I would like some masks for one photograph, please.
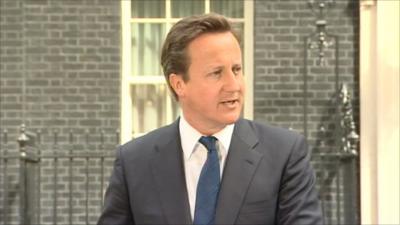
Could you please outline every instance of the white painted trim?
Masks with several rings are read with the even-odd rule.
[[[245,18],[229,18],[230,21],[234,23],[245,23],[247,19],[246,18],[246,12],[245,13]],[[248,5],[253,5],[252,3],[254,2],[251,0],[245,0],[245,5],[246,6],[246,3],[248,3]],[[245,7],[245,12],[246,10],[246,8],[247,7]],[[251,11],[253,11],[252,8]],[[249,13],[248,15],[250,15]],[[251,19],[252,21],[252,18]]]
[[[360,12],[360,175],[361,217],[361,224],[377,224],[377,178],[376,173],[377,169],[376,158],[376,151],[377,145],[375,137],[376,135],[376,122],[375,118],[376,112],[376,103],[375,99],[376,93],[374,76],[376,73],[376,65],[374,62],[376,47],[374,46],[376,41],[374,33],[376,32],[376,25],[374,24],[376,16],[375,8],[365,7],[361,7]]]
[[[168,22],[166,24],[166,33],[168,33],[171,28],[173,24],[179,21],[179,19],[171,19],[172,13],[172,5],[171,0],[166,0],[166,17],[168,20]],[[166,100],[166,112],[167,124],[170,123],[172,123],[173,117],[172,101],[170,97],[170,95],[169,93],[165,96]],[[163,77],[165,83],[165,77]],[[169,91],[171,90],[166,90]]]
[[[179,18],[131,18],[130,21],[132,23],[147,23],[145,24],[154,23],[174,23],[180,20]]]
[[[170,23],[175,23],[182,19],[180,18],[131,18],[130,21],[132,23]],[[241,18],[229,18],[229,20],[235,23],[241,23],[245,22],[245,19]],[[244,2],[253,2],[251,1],[247,1],[247,0]]]
[[[130,76],[128,79],[128,83],[131,84],[166,84],[164,76]]]
[[[211,8],[210,4],[210,0],[205,0],[205,13],[210,13],[210,8]]]
[[[400,24],[400,1],[379,1],[376,2],[377,6],[377,56],[376,60],[377,70],[376,76],[377,80],[376,86],[377,110],[376,118],[377,122],[377,153],[378,157],[377,166],[378,170],[377,172],[378,178],[377,182],[378,196],[378,224],[400,224],[400,202],[400,175],[399,166],[400,162],[399,129],[400,118],[399,110],[400,106],[399,102],[400,76],[400,59],[399,55],[400,45],[400,36],[399,32]]]
[[[166,9],[165,7],[166,12],[165,10],[166,14],[165,12],[166,18],[165,17],[164,22],[169,22],[167,23],[176,22],[180,19],[171,20],[171,6],[172,8],[171,4],[171,0],[166,0]]]
[[[130,84],[165,84],[165,80],[164,76],[131,76],[127,79],[129,83]]]
[[[400,121],[399,116],[400,82],[399,78],[400,60],[399,52],[400,44],[399,24],[400,18],[399,14],[400,6],[399,1],[360,1],[360,115],[361,119],[360,136],[360,154],[361,194],[361,224],[400,224],[399,213],[400,209],[399,196],[400,183],[399,166],[400,162],[399,155],[399,125]]]
[[[131,15],[131,1],[121,1],[121,65],[121,113],[120,120],[121,118],[120,127],[120,142],[124,143],[132,139],[132,100],[130,92],[130,85],[128,81],[132,70],[131,59],[131,25],[130,21]]]
[[[244,110],[244,117],[248,119],[253,119],[254,115],[254,93],[254,57],[253,59],[254,53],[254,4],[253,0],[245,0],[244,23],[244,54],[245,66],[244,70],[246,85],[246,90]]]

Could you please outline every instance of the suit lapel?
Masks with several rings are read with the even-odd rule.
[[[249,185],[255,172],[259,162],[263,155],[253,149],[257,145],[258,140],[250,126],[244,120],[240,120],[235,124],[235,129],[233,133],[229,151],[223,175],[216,213],[216,224],[234,224],[238,215],[241,206],[245,197]]]
[[[167,224],[191,224],[190,208],[188,200],[185,177],[183,163],[183,159],[178,124],[178,120],[172,124],[162,136],[159,142],[156,146],[154,159],[152,161],[152,170],[153,174],[159,194],[162,208],[165,214]]]

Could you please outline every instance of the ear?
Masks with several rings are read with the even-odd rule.
[[[171,86],[175,92],[178,96],[180,98],[184,96],[185,90],[185,83],[182,77],[182,75],[178,75],[173,73],[169,75],[169,82]]]

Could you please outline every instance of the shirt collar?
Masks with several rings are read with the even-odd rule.
[[[181,142],[182,147],[184,155],[184,159],[187,160],[189,159],[199,142],[200,137],[203,135],[190,125],[182,114],[179,121],[179,126]],[[227,155],[230,145],[234,128],[234,124],[228,125],[220,131],[212,135],[217,138],[219,143],[224,148],[220,148],[220,151],[226,151]]]

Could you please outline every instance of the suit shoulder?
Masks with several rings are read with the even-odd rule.
[[[241,135],[244,136],[249,140],[250,138],[249,136],[253,136],[251,139],[256,139],[256,143],[255,150],[262,154],[269,155],[263,158],[267,160],[274,159],[268,162],[269,164],[274,165],[278,168],[286,164],[291,156],[296,155],[303,155],[307,153],[307,146],[305,138],[301,135],[294,131],[265,124],[263,123],[252,121],[246,120],[242,122],[248,125],[242,125],[242,127],[249,127],[246,129],[240,129],[243,131],[248,133]]]
[[[295,131],[279,127],[263,123],[262,123],[258,121],[253,121],[244,119],[244,121],[248,123],[251,127],[253,127],[255,131],[265,132],[271,134],[269,135],[274,135],[291,137],[295,137],[297,138],[302,135]]]
[[[154,149],[156,144],[162,143],[163,141],[168,139],[172,137],[173,135],[174,126],[173,125],[169,125],[154,130],[144,135],[131,140],[127,142],[121,146],[122,155],[128,154],[131,155],[138,155],[142,156],[148,154],[152,153],[151,152],[150,150]]]
[[[258,138],[262,141],[264,142],[281,144],[285,145],[288,144],[292,144],[298,140],[300,139],[304,139],[303,135],[300,134],[295,131],[274,126],[259,122],[255,121],[247,120],[243,120],[243,122],[247,123],[253,130]]]

